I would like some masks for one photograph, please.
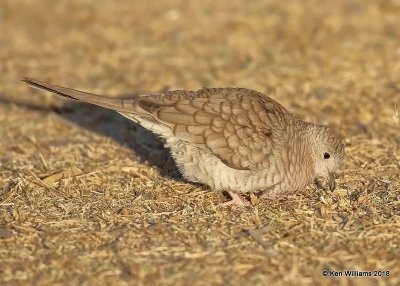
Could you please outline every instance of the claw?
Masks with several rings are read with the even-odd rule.
[[[221,206],[225,207],[231,205],[236,205],[241,207],[250,206],[250,202],[242,198],[241,197],[240,195],[235,192],[231,191],[228,191],[228,192],[232,199],[230,201],[219,204]]]

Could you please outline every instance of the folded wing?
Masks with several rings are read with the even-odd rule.
[[[285,132],[285,123],[290,113],[277,102],[259,93],[245,89],[225,88],[221,89],[205,89],[193,92],[187,91],[175,91],[157,95],[140,97],[136,100],[136,104],[142,110],[147,112],[157,121],[170,127],[176,137],[204,149],[208,150],[218,157],[227,165],[236,169],[248,170],[263,169],[268,167],[272,154],[272,148],[276,145],[280,146]]]

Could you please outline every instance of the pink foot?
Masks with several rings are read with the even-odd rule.
[[[231,191],[228,191],[228,192],[232,199],[230,201],[219,204],[221,206],[225,207],[231,205],[236,205],[241,207],[250,206],[250,202],[249,202],[246,200],[241,198],[241,196],[235,192]]]

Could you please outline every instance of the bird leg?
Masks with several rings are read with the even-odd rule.
[[[231,205],[236,205],[241,207],[250,206],[250,202],[245,199],[244,199],[237,193],[232,191],[228,191],[228,192],[232,199],[229,201],[219,204],[221,206],[225,207]]]

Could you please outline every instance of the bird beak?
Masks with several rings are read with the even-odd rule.
[[[329,188],[332,193],[335,189],[336,188],[335,175],[333,172],[328,172],[329,180]]]

